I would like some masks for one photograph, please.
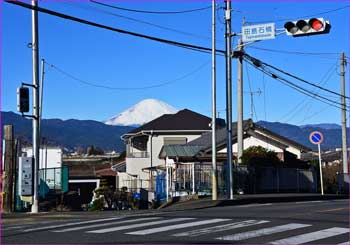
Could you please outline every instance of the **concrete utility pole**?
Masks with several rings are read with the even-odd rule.
[[[241,54],[238,59],[238,68],[237,77],[238,75],[237,84],[237,162],[241,164],[241,158],[243,154],[243,63],[243,59]],[[244,50],[243,41],[239,39],[239,51],[243,52]]]
[[[227,138],[226,142],[227,148],[227,159],[229,179],[229,184],[228,182],[229,187],[228,198],[233,200],[233,183],[232,160],[232,76],[231,65],[232,67],[231,60],[231,0],[225,0],[226,6],[225,16],[226,30],[225,36],[226,42],[226,122]]]
[[[39,153],[40,143],[39,138],[40,140],[39,131],[39,117],[40,113],[39,102],[39,56],[38,24],[38,13],[36,10],[32,10],[32,62],[33,94],[33,121],[32,126],[33,124],[33,146],[34,168],[34,189],[33,202],[31,212],[34,213],[39,213]],[[32,0],[31,3],[33,7],[37,7],[37,0]]]
[[[216,22],[215,24],[216,18],[216,11],[215,0],[212,0],[212,122],[211,126],[212,130],[212,200],[217,200],[217,172],[216,151]]]
[[[3,183],[3,210],[5,213],[9,213],[13,211],[13,185],[14,181],[13,176],[15,167],[14,166],[15,160],[14,147],[13,126],[11,125],[4,125],[4,131],[5,149],[4,162]]]
[[[342,114],[342,151],[343,169],[343,173],[346,174],[348,173],[348,166],[347,147],[347,137],[346,118],[346,109],[345,88],[345,64],[346,66],[345,56],[344,52],[342,53],[341,54],[341,74],[340,72],[341,78],[341,92],[342,98],[341,96]]]

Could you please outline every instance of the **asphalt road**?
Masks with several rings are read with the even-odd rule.
[[[91,243],[95,244],[136,243],[201,243],[260,244],[349,244],[349,200],[326,200],[324,201],[279,203],[254,204],[235,206],[218,207],[196,210],[169,212],[152,211],[138,212],[89,212],[41,215],[37,216],[19,216],[15,218],[7,218],[2,220],[2,244],[50,244],[54,243],[77,244],[84,244]]]

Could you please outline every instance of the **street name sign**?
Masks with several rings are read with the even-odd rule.
[[[275,23],[268,23],[264,24],[246,26],[242,26],[242,41],[245,42],[256,41],[261,40],[274,39],[275,37]]]
[[[322,133],[317,131],[314,131],[310,133],[309,138],[310,142],[313,144],[318,144],[318,145],[322,143],[324,138]]]

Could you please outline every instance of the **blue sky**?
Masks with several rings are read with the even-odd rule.
[[[143,99],[154,98],[162,100],[179,109],[186,108],[211,116],[211,55],[197,52],[88,26],[39,13],[40,57],[78,78],[88,82],[105,86],[131,88],[143,87],[173,81],[165,86],[149,89],[127,90],[111,90],[89,86],[72,79],[47,66],[45,79],[43,117],[48,118],[105,120],[126,109]],[[282,28],[286,19],[296,20],[301,16],[330,12],[313,16],[328,18],[332,26],[330,34],[295,38],[285,35],[281,35],[272,40],[263,41],[247,47],[246,52],[251,55],[303,78],[335,91],[340,92],[339,61],[339,53],[343,51],[349,56],[349,8],[339,9],[349,5],[349,1],[323,2],[252,2],[241,1],[232,3],[233,31],[240,32],[243,16],[249,24],[275,22],[277,28]],[[52,2],[40,1],[39,6],[118,28],[163,38],[207,47],[211,47],[211,9],[198,12],[184,14],[162,15],[126,12],[82,1],[66,2]],[[249,83],[252,91],[262,90],[262,95],[253,97],[256,111],[254,120],[280,121],[299,125],[313,123],[340,123],[340,110],[309,98],[264,75],[247,64],[244,64],[244,91],[249,91]],[[16,111],[16,88],[23,82],[31,83],[31,50],[26,46],[31,40],[31,15],[29,10],[3,2],[1,6],[2,16],[2,111]],[[175,11],[211,6],[211,1],[175,2],[136,2],[131,1],[107,2],[120,7],[154,11]],[[225,57],[217,56],[217,106],[221,117],[225,117]],[[220,8],[217,12],[217,49],[224,49],[224,11]],[[236,120],[236,92],[237,62],[233,59],[233,120]],[[111,14],[121,15],[188,33],[186,34],[167,30],[121,18]],[[244,118],[248,118],[250,113],[250,97],[246,92],[244,100]],[[332,53],[327,55],[289,54],[283,51],[310,53]],[[233,38],[233,47],[237,44],[238,38]],[[224,2],[218,2],[218,7],[224,7]],[[329,98],[339,100],[330,94]],[[347,66],[347,78],[350,74]],[[349,88],[347,79],[347,93]]]

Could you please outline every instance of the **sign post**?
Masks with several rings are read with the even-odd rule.
[[[319,161],[319,166],[320,178],[321,190],[321,194],[324,195],[323,184],[322,170],[321,157],[321,151],[320,146],[323,141],[323,134],[321,132],[315,131],[313,132],[311,132],[309,136],[309,139],[312,144],[316,144],[318,145]]]

